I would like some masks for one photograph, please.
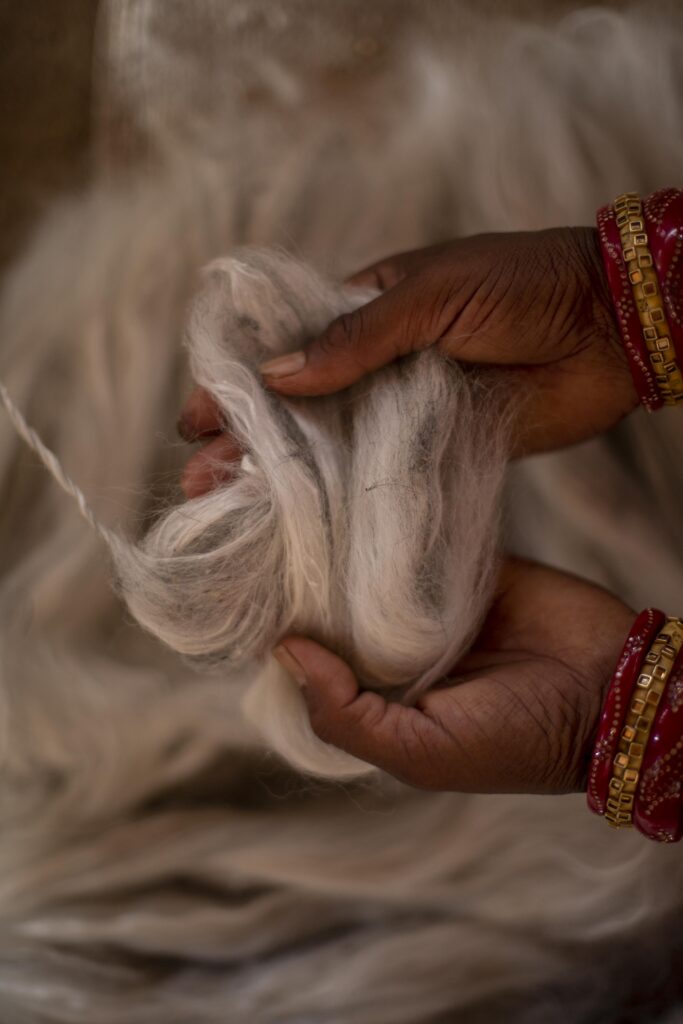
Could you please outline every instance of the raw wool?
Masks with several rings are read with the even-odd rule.
[[[388,688],[397,696],[414,698],[444,675],[466,650],[489,604],[495,579],[498,516],[505,461],[506,405],[489,375],[489,385],[432,350],[387,367],[341,395],[305,401],[284,400],[265,391],[257,366],[262,360],[300,347],[336,317],[374,298],[374,293],[332,285],[301,262],[273,251],[246,250],[210,263],[190,317],[188,341],[193,378],[213,395],[245,453],[237,478],[201,497],[179,505],[161,518],[138,548],[117,546],[113,552],[127,605],[137,621],[179,653],[227,663],[227,669],[250,669],[255,683],[246,700],[247,712],[272,747],[301,770],[344,778],[369,772],[370,767],[315,738],[300,691],[269,653],[279,638],[290,631],[314,636],[348,658],[365,686]]]
[[[312,784],[268,757],[238,710],[244,686],[226,685],[223,670],[196,673],[122,614],[101,544],[9,429],[0,422],[0,822],[0,1018],[4,1024],[438,1024],[577,1024],[672,1020],[681,971],[674,951],[681,920],[682,852],[613,833],[586,812],[584,799],[413,793],[382,777],[348,786]],[[374,257],[460,232],[590,222],[596,205],[628,186],[645,191],[683,178],[680,17],[654,4],[615,11],[588,9],[558,21],[545,7],[541,24],[483,20],[480,36],[463,45],[459,3],[234,2],[164,0],[112,0],[138,49],[118,54],[111,80],[129,86],[129,119],[192,134],[193,161],[185,178],[169,182],[157,172],[142,188],[98,188],[51,215],[7,284],[0,309],[0,377],[86,493],[101,522],[140,535],[176,486],[188,450],[175,439],[174,420],[190,385],[179,356],[183,307],[200,265],[236,245],[281,243],[340,276]],[[534,460],[521,469],[521,498],[511,506],[529,552],[586,569],[641,605],[651,600],[673,610],[682,589],[680,421],[634,416],[610,438],[596,439],[590,470],[583,450]],[[349,74],[324,45],[383,10],[380,56]],[[296,22],[250,49],[243,39],[259,16]],[[257,109],[215,73],[241,78]],[[163,36],[174,12],[180,23],[174,50]],[[428,28],[437,7],[443,16],[437,33]],[[658,544],[657,571],[649,571],[652,544]],[[585,468],[577,501],[577,463]],[[243,17],[244,34],[228,23]]]

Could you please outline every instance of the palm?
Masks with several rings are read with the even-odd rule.
[[[602,589],[555,570],[517,560],[508,560],[501,571],[497,596],[474,647],[442,685],[424,694],[415,707],[386,701],[380,693],[360,689],[351,669],[335,654],[306,637],[287,636],[275,652],[283,665],[302,684],[312,727],[321,739],[381,768],[412,785],[427,789],[490,792],[566,792],[583,788],[589,744],[596,725],[603,694],[635,613]]]
[[[457,669],[457,684],[435,690],[424,696],[419,707],[441,727],[442,766],[448,771],[448,741],[457,746],[457,789],[565,791],[580,788],[603,694],[634,614],[605,591],[565,574],[526,562],[510,561],[504,566],[498,595],[476,643]],[[442,778],[442,788],[449,788],[448,779]]]

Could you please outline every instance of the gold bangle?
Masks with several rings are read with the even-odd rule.
[[[614,758],[606,805],[605,820],[615,828],[633,827],[633,809],[645,751],[662,694],[675,661],[683,646],[683,621],[676,618],[667,618],[644,660],[642,668],[635,685],[629,708],[619,741],[618,752]]]
[[[614,205],[624,259],[641,325],[643,337],[655,376],[656,383],[665,405],[675,405],[683,401],[683,377],[676,358],[675,350],[665,312],[653,259],[650,249],[644,221],[642,201],[636,193],[626,193],[616,198]]]

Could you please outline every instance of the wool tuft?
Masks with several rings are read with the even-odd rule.
[[[301,694],[269,652],[286,632],[305,633],[330,646],[351,662],[364,686],[384,689],[397,699],[411,699],[439,680],[467,649],[490,601],[495,576],[498,510],[505,463],[505,416],[483,377],[466,371],[436,351],[425,351],[394,364],[337,396],[286,400],[264,389],[257,366],[265,359],[300,347],[336,317],[370,300],[375,293],[329,283],[303,263],[280,252],[251,249],[209,264],[189,319],[187,341],[194,379],[212,393],[245,453],[236,476],[213,491],[167,511],[137,547],[117,546],[114,550],[123,595],[137,622],[178,652],[249,676],[252,682],[244,708],[271,746],[297,767],[319,775],[350,777],[371,769],[319,740],[312,732]]]

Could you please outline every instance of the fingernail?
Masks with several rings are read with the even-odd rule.
[[[302,689],[306,686],[308,681],[304,669],[287,648],[282,645],[278,645],[273,650],[273,655],[280,664]]]
[[[302,370],[306,363],[306,354],[302,349],[268,361],[260,365],[260,372],[265,376],[273,378],[278,378],[288,376],[296,373]]]

